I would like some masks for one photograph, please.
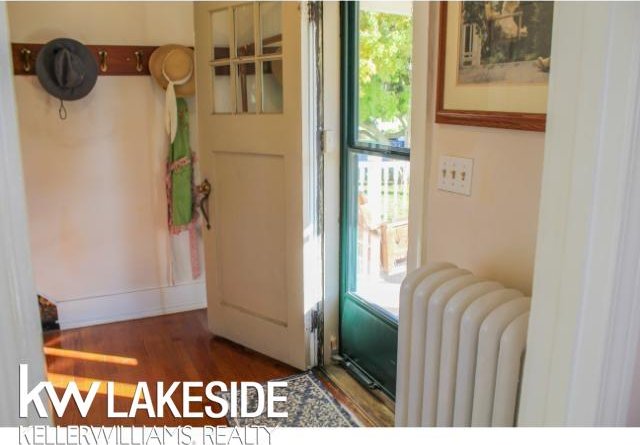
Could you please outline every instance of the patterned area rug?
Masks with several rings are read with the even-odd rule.
[[[352,415],[345,410],[325,387],[323,383],[309,371],[305,373],[279,380],[288,382],[288,386],[284,388],[276,388],[274,392],[276,396],[287,396],[286,402],[275,402],[274,406],[277,412],[287,411],[288,418],[268,418],[266,413],[258,417],[246,418],[226,416],[230,425],[239,427],[252,426],[281,427],[355,427],[359,426]],[[257,391],[253,389],[248,393],[249,412],[254,411],[257,404]],[[229,394],[225,392],[224,397],[229,400]]]

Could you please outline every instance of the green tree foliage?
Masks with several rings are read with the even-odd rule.
[[[412,29],[411,17],[393,14],[367,11],[360,11],[359,36],[359,109],[360,125],[377,133],[376,120],[392,122],[397,118],[402,130],[397,133],[404,133],[409,124],[410,96]]]

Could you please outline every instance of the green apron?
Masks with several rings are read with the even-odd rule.
[[[193,174],[192,155],[189,140],[189,133],[188,110],[187,104],[184,98],[177,98],[178,122],[178,126],[175,139],[170,148],[168,161],[169,165],[170,181],[170,226],[174,229],[187,225],[193,220]]]
[[[194,210],[195,194],[193,168],[194,156],[191,150],[189,139],[188,108],[186,100],[182,98],[177,98],[177,127],[175,139],[171,144],[168,156],[167,169],[167,178],[166,182],[168,203],[169,229],[171,234],[177,234],[185,230],[189,231],[189,238],[192,274],[193,279],[197,279],[200,275],[200,270],[199,246],[196,223],[198,213]],[[173,275],[170,271],[170,279],[173,283]]]

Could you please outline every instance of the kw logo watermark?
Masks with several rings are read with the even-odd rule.
[[[19,414],[22,419],[28,417],[29,410],[32,406],[39,417],[45,418],[49,415],[42,398],[43,392],[47,395],[57,416],[63,417],[72,399],[82,418],[87,416],[101,387],[106,383],[107,418],[134,418],[140,411],[151,418],[163,418],[166,412],[177,418],[222,418],[228,415],[235,417],[253,418],[266,414],[270,418],[284,418],[288,416],[287,411],[276,411],[276,402],[286,402],[286,396],[276,395],[276,389],[288,387],[286,381],[270,381],[264,386],[256,382],[232,382],[227,386],[225,382],[215,381],[207,383],[191,381],[173,382],[165,388],[164,382],[157,382],[152,395],[148,382],[138,382],[128,407],[124,410],[115,408],[116,386],[114,382],[92,382],[84,398],[76,382],[70,381],[64,389],[63,395],[59,398],[52,382],[39,382],[30,390],[28,386],[28,365],[21,364],[19,368]],[[172,398],[179,394],[182,404],[176,404]],[[192,404],[204,409],[192,410]],[[223,392],[229,396],[224,398]]]

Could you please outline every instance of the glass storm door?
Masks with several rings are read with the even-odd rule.
[[[397,336],[400,284],[406,273],[409,199],[410,95],[412,29],[411,2],[343,2],[341,6],[342,36],[342,161],[340,343],[340,352],[352,373],[370,386],[379,388],[393,397],[395,393]]]

